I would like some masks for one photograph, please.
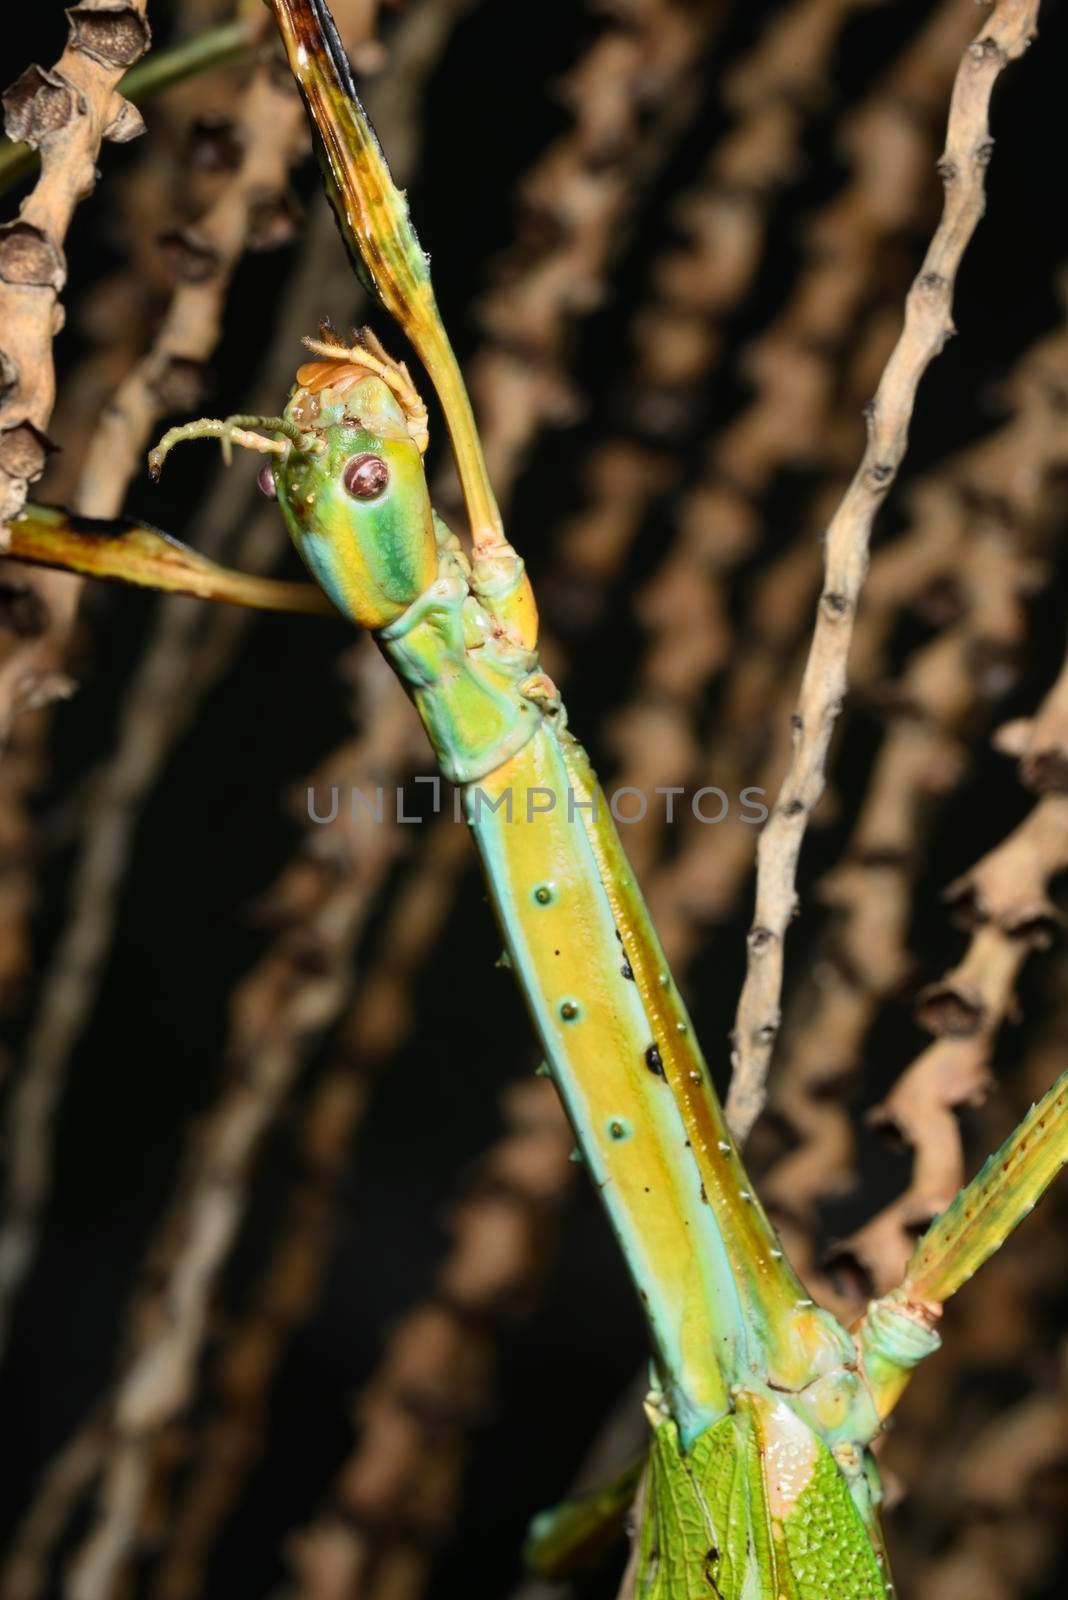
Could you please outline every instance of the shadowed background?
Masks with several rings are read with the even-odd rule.
[[[9,1166],[26,1073],[61,1062],[44,1189],[27,1202],[9,1175],[9,1214],[33,1220],[29,1264],[12,1292],[0,1389],[6,1434],[1,1503],[15,1593],[103,1595],[504,1597],[516,1587],[525,1523],[564,1492],[645,1358],[642,1323],[606,1225],[554,1111],[465,839],[428,815],[429,754],[370,650],[338,622],[234,615],[101,587],[86,590],[65,656],[78,693],[20,719],[0,781],[0,947]],[[981,15],[969,4],[597,5],[409,2],[337,12],[432,265],[443,316],[469,375],[512,538],[529,564],[573,724],[608,783],[777,786],[785,724],[818,585],[818,534],[863,444],[861,419],[940,203],[936,161],[953,65]],[[884,1283],[927,1198],[823,1262],[909,1184],[915,1131],[901,1113],[865,1121],[932,1035],[983,1045],[940,1109],[963,1122],[970,1170],[1064,1063],[1063,959],[1053,913],[1068,827],[1013,871],[1002,926],[1013,978],[973,1016],[949,977],[973,935],[950,920],[942,893],[1025,819],[1034,802],[990,731],[1034,712],[1061,669],[1068,353],[1060,294],[1068,236],[1055,159],[1065,142],[1063,14],[1048,6],[1038,42],[995,92],[988,212],[958,280],[955,338],[923,383],[904,472],[877,529],[872,617],[803,871],[772,1106],[750,1145],[757,1178],[817,1288],[841,1310]],[[198,221],[241,183],[251,64],[199,77],[144,107],[147,138],[102,151],[102,182],[74,220],[48,498],[73,501],[105,400],[160,338],[175,287],[218,276],[222,332],[213,350],[154,370],[157,420],[281,405],[303,332],[364,316],[298,132],[277,194],[257,189],[232,272],[202,258]],[[1065,1390],[1058,1344],[1068,1281],[1056,1193],[948,1316],[947,1350],[916,1383],[887,1457],[909,1496],[888,1523],[902,1593],[1001,1598],[1062,1593]],[[755,829],[650,826],[622,830],[673,952],[721,1090],[745,953]],[[222,486],[215,448],[197,444],[129,485],[125,508],[234,563],[299,575],[242,458]],[[400,785],[419,826],[309,823],[305,786]],[[191,1385],[157,1413],[129,1398],[143,1351],[163,1348],[183,1327]],[[102,1579],[86,1554],[115,1511],[123,1460],[141,1483],[121,1554]],[[222,3],[149,5],[156,49],[231,12]],[[8,70],[59,55],[63,21],[32,15]],[[938,560],[921,544],[899,578],[880,559],[927,517]],[[225,1216],[232,1235],[202,1282],[195,1245]],[[841,1039],[829,999],[844,984],[864,998]],[[435,426],[430,457],[446,510],[455,505]],[[948,55],[922,42],[941,17],[957,36]],[[612,1595],[618,1568],[570,1592]],[[72,1474],[41,1478],[73,1438]],[[229,1135],[252,1120],[256,1133],[236,1156]],[[1036,784],[1057,804],[1064,769]],[[79,905],[85,940],[63,944]]]

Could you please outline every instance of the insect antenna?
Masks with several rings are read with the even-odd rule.
[[[148,461],[151,478],[158,480],[165,460],[175,446],[188,440],[217,437],[221,443],[224,460],[228,466],[232,459],[233,444],[265,454],[275,454],[284,458],[293,447],[304,450],[315,447],[315,436],[302,433],[292,421],[280,416],[234,415],[224,419],[201,418],[170,429],[149,453]],[[284,439],[273,439],[253,429],[264,428],[284,435]]]

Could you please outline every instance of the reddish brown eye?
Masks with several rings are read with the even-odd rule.
[[[274,499],[278,496],[272,468],[269,464],[265,464],[258,474],[257,481],[260,491],[268,498]]]
[[[375,499],[383,493],[389,481],[389,467],[381,457],[368,453],[351,458],[346,465],[343,474],[343,482],[347,492],[355,498],[363,500]]]

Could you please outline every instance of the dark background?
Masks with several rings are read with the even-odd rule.
[[[294,783],[345,735],[350,696],[335,672],[341,626],[268,616],[254,621],[236,666],[214,690],[166,770],[139,827],[105,984],[76,1059],[58,1123],[57,1175],[43,1248],[22,1297],[0,1384],[0,1517],[11,1527],[38,1475],[111,1376],[128,1291],[173,1186],[190,1124],[210,1106],[220,1080],[229,991],[269,940],[254,908],[295,848],[300,828],[284,802]],[[282,1576],[280,1538],[317,1508],[351,1440],[350,1401],[373,1367],[389,1324],[418,1297],[447,1242],[442,1219],[462,1177],[499,1128],[498,1089],[536,1063],[519,997],[493,965],[499,944],[472,871],[439,951],[417,989],[418,1026],[380,1084],[343,1187],[336,1248],[323,1302],[293,1339],[273,1394],[270,1447],[216,1555],[209,1598],[267,1596]],[[476,1437],[466,1512],[441,1563],[433,1600],[497,1600],[509,1591],[527,1518],[564,1491],[596,1426],[643,1359],[643,1326],[594,1196],[580,1184],[567,1210],[544,1296],[503,1338],[495,1403]],[[409,196],[460,359],[479,337],[472,306],[514,226],[517,180],[568,119],[552,89],[599,23],[577,0],[484,0],[455,32],[424,102],[425,152]],[[1039,43],[996,91],[988,214],[962,270],[954,315],[960,332],[924,382],[904,479],[996,422],[996,385],[1025,345],[1058,317],[1053,276],[1068,252],[1062,173],[1066,131],[1064,6],[1046,5]],[[630,316],[643,297],[652,250],[671,235],[670,202],[691,181],[728,117],[717,92],[721,76],[775,6],[738,5],[708,64],[706,105],[647,198],[614,272],[611,298],[578,327],[573,367],[586,400],[582,418],[541,438],[520,483],[510,528],[538,583],[560,518],[581,503],[577,471],[589,442],[631,423],[619,410]],[[729,324],[725,356],[685,428],[695,472],[703,437],[743,406],[748,389],[734,357],[784,300],[798,266],[800,220],[844,179],[834,124],[930,10],[925,0],[860,9],[845,30],[826,107],[810,121],[804,172],[778,205],[758,281]],[[118,697],[151,625],[154,602],[134,593],[96,591],[87,597],[83,690],[58,714],[53,775],[39,802],[49,848],[36,930],[42,960],[58,932],[73,855],[68,799],[111,746]],[[932,976],[958,952],[959,938],[936,911],[938,893],[1027,806],[1008,764],[987,755],[944,811],[917,894],[921,953]],[[569,697],[572,725],[594,748],[607,711],[625,699],[642,638],[628,601],[664,546],[674,508],[660,505],[583,649]],[[210,410],[240,409],[289,259],[285,252],[246,258],[235,284]],[[225,1280],[222,1312],[237,1306],[263,1252],[291,1171],[297,1115],[325,1051],[318,1053],[262,1153],[241,1249]],[[697,1022],[720,1083],[743,960],[744,919],[711,931],[690,989]],[[1059,662],[1065,609],[1059,584],[1035,601],[1029,661],[1003,714],[1030,707]],[[212,463],[196,452],[157,489],[139,481],[129,506],[180,535]],[[71,300],[116,259],[103,182],[70,237]],[[58,7],[40,7],[7,26],[6,75],[58,55],[65,27]],[[870,1142],[870,1178],[862,1196],[826,1216],[827,1239],[860,1221],[905,1178],[906,1162]],[[899,1015],[875,1039],[856,1108],[870,1104],[923,1038]],[[835,775],[844,796],[860,791],[875,733],[860,715],[842,745]],[[768,514],[788,531],[810,485],[799,471],[777,483]],[[838,824],[815,835],[805,856],[804,882],[812,882],[845,838],[849,806]],[[819,920],[811,912],[793,932],[795,959]],[[70,364],[80,349],[76,327],[60,338],[60,360]],[[15,1059],[34,996],[8,1034]],[[167,38],[167,7],[151,7],[159,42]],[[317,176],[306,168],[299,187],[317,205]],[[104,175],[133,157],[108,148]],[[323,306],[344,327],[347,306]]]

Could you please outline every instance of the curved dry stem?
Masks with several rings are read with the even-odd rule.
[[[981,1104],[990,1090],[990,1057],[1000,1028],[1013,1013],[1018,975],[1032,951],[1046,947],[1054,915],[1046,893],[1049,881],[1068,867],[1068,797],[1046,796],[1007,837],[951,888],[950,894],[977,926],[962,960],[917,998],[917,1020],[937,1037],[902,1074],[887,1097],[868,1115],[871,1123],[892,1133],[914,1151],[913,1171],[907,1189],[836,1249],[838,1259],[852,1264],[879,1294],[889,1291],[903,1278],[917,1232],[949,1207],[964,1179],[964,1150],[956,1107]]]
[[[785,932],[796,910],[796,868],[807,822],[824,788],[827,750],[846,689],[848,653],[873,522],[904,457],[915,396],[921,377],[953,331],[950,315],[955,272],[984,210],[984,176],[991,152],[987,112],[993,86],[1005,66],[1024,52],[1035,33],[1038,0],[1001,0],[961,62],[952,94],[945,151],[939,166],[945,189],[944,213],[906,302],[904,327],[868,411],[868,442],[862,461],[826,533],[824,586],[792,727],[793,753],[787,775],[759,842],[756,905],[748,940],[747,972],[737,1012],[728,1118],[743,1139],[763,1107],[769,1065],[779,1026]]]
[[[789,749],[789,720],[802,668],[793,658],[807,632],[808,597],[818,593],[821,554],[815,536],[841,495],[841,473],[855,456],[861,398],[871,393],[893,344],[889,295],[897,305],[897,284],[879,268],[899,236],[913,232],[924,202],[935,129],[973,20],[954,0],[946,0],[849,117],[850,179],[805,228],[805,262],[786,306],[748,352],[756,394],[711,446],[707,471],[688,498],[680,527],[681,556],[664,570],[665,589],[686,593],[685,618],[703,606],[716,617],[704,658],[731,645],[716,733],[691,779],[739,794],[747,784],[773,794],[782,782]],[[733,812],[719,828],[687,827],[675,864],[662,867],[650,887],[652,911],[670,960],[679,962],[692,952],[709,923],[729,915],[751,869],[755,829]],[[759,576],[735,641],[726,636],[727,609],[718,590],[730,575],[722,571],[744,556],[760,538],[763,495],[782,468],[819,466],[828,470],[795,537]],[[738,70],[764,116],[748,117],[723,157],[727,187],[745,186],[751,163],[774,129],[775,78],[760,97],[756,74]],[[658,673],[678,679],[686,668],[686,651],[674,646],[656,578],[648,593]],[[841,369],[837,333],[860,319],[864,325]],[[714,237],[705,250],[714,259]]]
[[[274,579],[227,568],[154,528],[133,519],[86,519],[52,508],[30,504],[11,526],[12,552],[23,562],[107,581],[264,610],[323,616],[338,616],[336,609],[316,584]]]

